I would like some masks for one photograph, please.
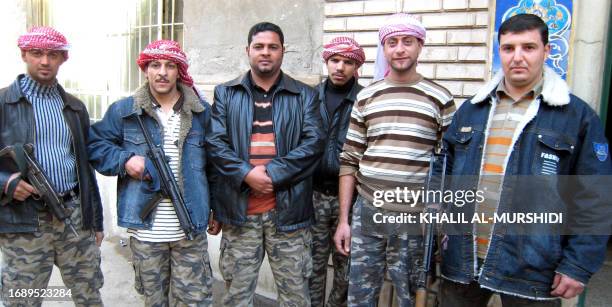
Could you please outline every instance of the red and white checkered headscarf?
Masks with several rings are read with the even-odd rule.
[[[426,30],[423,25],[419,21],[407,14],[403,13],[394,14],[387,18],[384,25],[380,27],[379,32],[379,36],[380,44],[383,45],[385,40],[390,37],[401,35],[408,35],[413,36],[420,40],[424,42],[426,35]]]
[[[17,44],[20,49],[25,51],[33,49],[52,50],[57,50],[64,51],[64,56],[67,61],[68,57],[68,53],[69,45],[66,37],[56,30],[50,27],[43,26],[43,27],[32,27],[29,32],[23,35],[18,38]]]
[[[324,45],[324,49],[322,53],[322,56],[325,62],[331,57],[336,54],[355,60],[357,63],[357,67],[359,67],[364,63],[365,59],[365,54],[363,49],[356,41],[349,37],[340,36],[333,39],[327,44]]]
[[[145,49],[141,52],[137,61],[138,65],[144,72],[148,63],[154,60],[161,60],[159,59],[168,60],[174,62],[178,65],[179,75],[180,81],[184,84],[190,87],[193,87],[193,79],[188,73],[188,63],[186,55],[181,49],[179,44],[177,42],[170,40],[157,40],[147,45]]]
[[[375,65],[374,82],[383,78],[389,73],[390,68],[384,56],[383,50],[383,46],[386,39],[394,36],[407,35],[413,36],[424,43],[426,36],[426,30],[423,25],[419,21],[407,14],[403,13],[396,13],[387,18],[384,25],[379,28],[379,38],[377,54]]]

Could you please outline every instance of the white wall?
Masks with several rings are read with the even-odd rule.
[[[15,0],[7,0],[2,2],[2,7],[0,10],[0,20],[2,24],[0,34],[0,59],[2,59],[2,70],[0,70],[0,88],[5,87],[16,79],[17,74],[25,72],[25,67],[21,59],[19,48],[17,46],[17,40],[20,35],[26,32],[26,8],[25,1]]]

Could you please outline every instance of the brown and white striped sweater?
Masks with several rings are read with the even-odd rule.
[[[372,202],[374,191],[394,190],[398,187],[420,188],[428,171],[430,157],[433,148],[440,136],[437,130],[445,131],[450,124],[456,108],[453,98],[448,90],[432,81],[421,77],[418,81],[411,83],[396,83],[387,79],[380,80],[363,89],[358,95],[351,114],[350,124],[343,150],[340,156],[340,175],[354,175],[357,180],[357,189],[361,196]],[[405,203],[385,203],[383,208],[394,211],[412,211],[421,210],[417,207],[411,208]]]

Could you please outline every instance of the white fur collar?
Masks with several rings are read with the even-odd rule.
[[[544,78],[542,91],[543,101],[550,106],[560,106],[569,104],[570,100],[570,93],[566,82],[557,75],[552,68],[544,65]],[[504,77],[503,70],[500,70],[486,85],[481,88],[471,100],[471,103],[475,104],[484,101],[497,87]]]

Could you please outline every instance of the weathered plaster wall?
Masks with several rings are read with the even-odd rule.
[[[293,76],[311,83],[317,83],[321,70],[319,55],[322,44],[323,0],[296,1],[288,0],[269,1],[263,0],[209,1],[186,0],[184,3],[185,49],[190,58],[190,71],[199,86],[209,95],[215,85],[234,78],[249,69],[245,48],[247,44],[247,35],[251,26],[262,21],[273,22],[282,28],[285,38],[286,53],[284,57],[283,70]]]

